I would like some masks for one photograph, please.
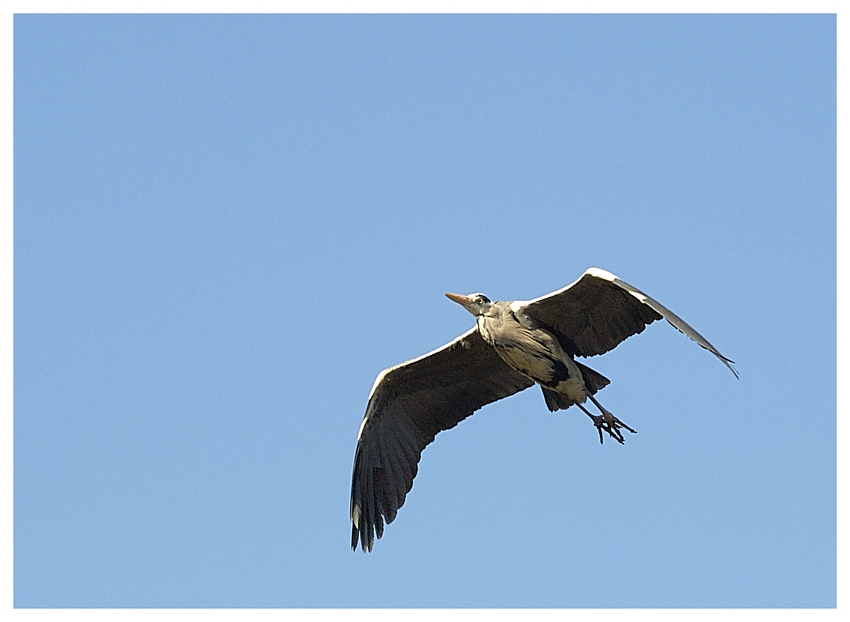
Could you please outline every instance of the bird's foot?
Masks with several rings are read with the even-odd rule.
[[[623,445],[624,439],[621,429],[624,429],[632,433],[636,433],[636,431],[621,421],[606,409],[602,408],[602,415],[592,415],[588,413],[598,431],[601,445],[603,442],[603,430],[618,442]]]

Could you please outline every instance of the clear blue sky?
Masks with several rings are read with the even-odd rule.
[[[835,17],[831,16],[17,16],[14,34],[15,345],[14,598],[17,607],[385,607],[832,607],[836,601],[836,269]],[[472,318],[442,293],[483,291],[493,299],[531,298],[564,286],[591,265],[608,269],[676,310],[737,364],[741,379],[666,324],[657,324],[590,364],[613,380],[599,399],[639,433],[601,447],[589,419],[577,410],[549,414],[536,388],[487,407],[428,446],[408,500],[369,556],[349,550],[349,487],[356,436],[374,378],[382,369],[433,349],[471,327]]]

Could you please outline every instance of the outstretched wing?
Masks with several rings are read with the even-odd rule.
[[[432,441],[438,432],[451,428],[483,406],[529,387],[532,382],[509,367],[483,339],[474,328],[445,346],[421,357],[383,371],[375,381],[359,433],[353,471],[350,511],[352,526],[351,549],[356,549],[359,540],[364,551],[372,550],[375,535],[382,537],[384,522],[391,523],[412,486],[422,450]]]
[[[523,312],[539,323],[555,332],[565,349],[574,356],[588,357],[608,352],[630,336],[642,332],[646,326],[656,320],[664,318],[674,327],[717,357],[738,377],[732,361],[723,355],[701,335],[677,315],[655,300],[607,271],[591,267],[574,283],[560,290],[530,301],[517,301],[511,304],[514,313]]]

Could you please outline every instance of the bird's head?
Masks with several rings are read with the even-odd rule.
[[[471,294],[467,296],[450,293],[444,294],[451,300],[461,305],[472,314],[476,316],[484,314],[490,307],[492,303],[486,296],[480,293]]]

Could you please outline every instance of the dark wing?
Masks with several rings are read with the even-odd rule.
[[[384,522],[391,523],[412,486],[422,450],[432,441],[438,432],[451,428],[483,406],[529,387],[534,383],[509,367],[483,339],[476,327],[436,351],[384,371],[376,379],[359,432],[353,471],[350,512],[352,524],[352,549],[356,549],[359,540],[364,551],[372,550],[375,535],[382,537]]]
[[[563,289],[530,301],[517,301],[511,304],[514,312],[524,312],[534,320],[551,329],[558,334],[564,348],[572,355],[586,357],[608,352],[627,338],[643,331],[646,325],[664,317],[671,325],[717,357],[738,377],[732,361],[724,356],[693,328],[678,316],[655,300],[608,272],[597,268],[589,268],[577,281]]]

